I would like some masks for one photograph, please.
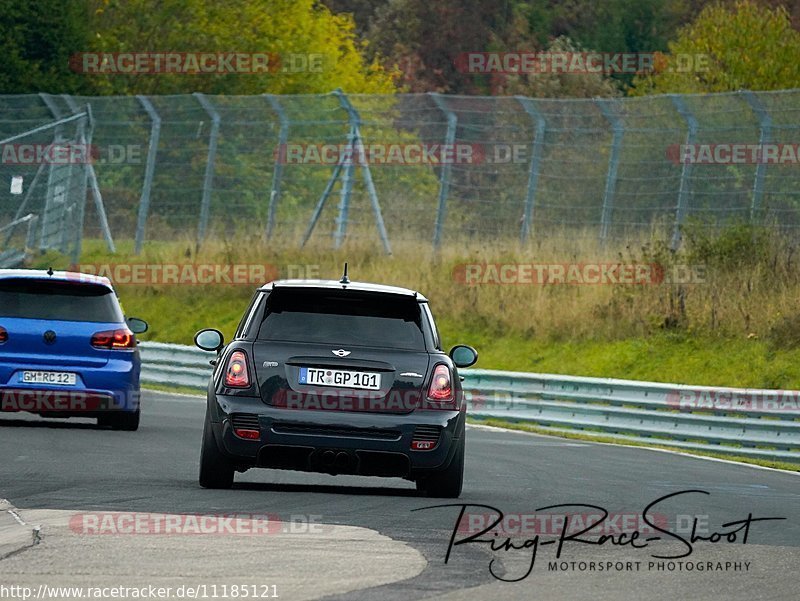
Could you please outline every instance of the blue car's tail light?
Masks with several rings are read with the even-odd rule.
[[[135,338],[132,332],[126,328],[120,329],[96,332],[91,339],[91,345],[95,348],[101,349],[122,350],[135,348],[136,344]]]
[[[8,333],[7,331],[4,327],[0,326],[0,344],[1,344],[5,343],[8,339]]]

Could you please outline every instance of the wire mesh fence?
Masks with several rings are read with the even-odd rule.
[[[82,110],[76,105],[65,115],[54,113],[46,108],[51,98],[42,96],[44,108],[17,103],[22,97],[0,97],[0,113],[4,117],[0,122],[0,179],[5,185],[0,206],[0,267],[14,266],[22,262],[28,252],[53,250],[70,255],[74,260],[80,255],[88,185],[96,186],[95,178],[90,178],[91,163],[88,157],[92,136],[90,111],[87,106]],[[98,204],[98,215],[102,215],[102,205]]]
[[[775,92],[615,99],[536,99],[517,97],[471,97],[430,94],[368,95],[236,96],[79,97],[36,95],[0,97],[0,132],[4,148],[19,136],[43,146],[62,140],[92,141],[85,181],[70,175],[70,198],[94,198],[86,210],[84,235],[115,241],[133,239],[139,249],[148,241],[190,237],[200,244],[209,237],[264,236],[277,245],[301,245],[315,240],[337,247],[359,239],[388,252],[396,242],[428,245],[481,243],[498,239],[529,242],[562,235],[567,241],[576,235],[626,241],[660,231],[679,245],[681,225],[691,220],[708,229],[743,222],[764,224],[794,233],[800,225],[800,90]],[[80,170],[77,165],[21,164],[9,160],[3,151],[0,229],[29,213],[39,220],[45,246],[48,227],[80,228],[73,219],[85,219],[78,208],[71,223],[54,216],[57,180]],[[37,170],[42,171],[37,190],[23,212],[9,193],[11,179],[20,177],[31,188]]]

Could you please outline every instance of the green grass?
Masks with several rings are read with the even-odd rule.
[[[773,350],[768,343],[756,339],[659,333],[646,337],[638,337],[619,340],[586,340],[564,341],[541,340],[511,335],[500,336],[467,330],[452,323],[443,323],[443,337],[449,341],[465,341],[479,349],[481,358],[476,367],[493,369],[642,380],[699,385],[796,389],[800,386],[800,349]]]
[[[699,259],[692,254],[674,261],[705,261],[722,267],[709,269],[708,283],[679,289],[669,285],[632,288],[608,286],[465,286],[453,277],[454,266],[468,262],[531,262],[592,261],[615,255],[578,241],[567,253],[560,247],[515,248],[506,242],[467,250],[449,246],[434,256],[429,249],[396,246],[394,256],[388,257],[354,245],[335,252],[325,247],[275,249],[256,238],[241,241],[211,240],[198,252],[190,239],[148,243],[140,257],[133,254],[132,241],[119,240],[117,254],[109,254],[100,240],[85,240],[81,263],[271,263],[284,275],[288,265],[312,265],[322,277],[336,277],[346,259],[353,278],[418,288],[429,297],[446,346],[467,342],[480,352],[479,368],[646,380],[700,385],[800,389],[800,315],[796,300],[800,294],[800,272],[791,253],[777,248],[763,262],[736,264],[731,268],[707,249]],[[255,285],[116,286],[127,315],[144,318],[151,326],[142,339],[191,345],[197,329],[216,326],[229,340],[252,296]],[[68,260],[53,253],[36,258],[31,267],[67,268]],[[665,320],[675,317],[677,326],[664,327]],[[686,308],[677,311],[679,294]],[[774,264],[784,266],[774,275]],[[745,245],[738,240],[733,248]]]
[[[443,307],[432,306],[439,315],[439,328],[447,346],[465,342],[478,349],[480,356],[477,368],[646,380],[700,385],[792,389],[800,388],[800,348],[776,350],[767,342],[757,339],[663,333],[617,340],[573,340],[557,341],[506,333],[487,332],[465,325],[443,313]],[[194,289],[166,288],[160,289],[121,288],[120,292],[126,314],[147,319],[151,329],[141,339],[192,345],[195,332],[205,327],[217,327],[230,339],[251,298],[252,288],[226,288]],[[182,308],[177,315],[174,307]]]
[[[143,384],[143,388],[159,392],[163,392],[173,394],[179,394],[193,396],[204,399],[206,398],[206,391],[186,386],[157,384],[157,383],[148,382]]]

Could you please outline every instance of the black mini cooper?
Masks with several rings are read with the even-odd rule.
[[[349,281],[346,275],[340,281],[288,280],[271,282],[257,291],[232,340],[226,346],[219,330],[203,329],[194,338],[199,348],[219,353],[209,385],[199,475],[200,485],[207,488],[231,488],[235,472],[255,467],[402,478],[415,481],[418,489],[429,496],[457,498],[462,490],[465,449],[465,406],[457,368],[472,366],[478,358],[475,349],[461,344],[445,354],[426,297],[409,289]]]

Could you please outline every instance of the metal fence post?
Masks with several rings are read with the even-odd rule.
[[[212,121],[204,181],[200,215],[197,239],[197,246],[201,245],[206,235],[208,223],[217,149],[218,137],[221,119],[218,113],[210,101],[206,98],[204,94],[196,92],[193,95],[205,109]]]
[[[305,246],[314,230],[318,222],[325,204],[331,193],[335,184],[339,177],[345,165],[347,159],[346,154],[340,152],[335,168],[324,189],[322,194],[315,207],[301,243],[301,248]],[[352,140],[353,132],[351,126],[349,134],[349,140]]]
[[[275,219],[275,214],[281,191],[281,186],[283,170],[283,158],[285,155],[290,123],[283,108],[276,97],[271,94],[265,94],[264,96],[268,101],[279,119],[280,125],[278,140],[278,150],[276,154],[268,208],[266,235],[267,240],[271,238],[274,229]]]
[[[351,146],[351,164],[353,159],[357,160],[362,172],[375,218],[377,228],[386,254],[392,254],[391,248],[385,226],[377,194],[366,157],[360,130],[360,116],[347,97],[340,89],[336,93],[343,107],[348,113],[351,125],[353,137],[353,146]]]
[[[135,254],[137,255],[141,253],[145,237],[146,224],[149,211],[150,199],[156,159],[160,135],[161,119],[151,102],[146,96],[138,95],[137,99],[151,120],[151,126],[146,163],[137,219],[137,225],[135,237]]]
[[[391,247],[383,218],[376,191],[369,166],[365,158],[365,154],[363,146],[363,142],[360,135],[360,130],[356,129],[357,150],[358,158],[373,210],[379,235],[385,252],[390,255],[392,254]]]
[[[0,140],[0,146],[4,145],[47,130],[56,128],[56,127],[85,119],[88,115],[84,112],[77,113],[54,122],[44,124],[18,134],[16,134]]]
[[[689,161],[684,159],[682,169],[680,185],[673,233],[671,247],[672,251],[677,251],[680,246],[681,240],[681,227],[684,221],[688,201],[689,191],[689,182],[691,177],[693,164]],[[699,128],[699,124],[696,118],[687,107],[682,97],[675,95],[669,95],[677,111],[686,122],[687,126],[686,147],[695,144],[697,133]]]
[[[611,108],[612,103],[616,105],[616,101],[598,99],[594,100],[606,120],[610,123],[613,133],[602,209],[600,238],[602,242],[606,242],[614,204],[619,161],[624,131],[624,127],[618,111],[618,106]]]
[[[529,172],[520,237],[520,243],[526,244],[533,227],[536,193],[538,185],[546,126],[546,122],[544,118],[535,106],[533,100],[518,95],[516,98],[535,125],[535,131],[532,143],[532,155],[529,168]]]
[[[434,249],[440,248],[444,224],[446,216],[447,200],[449,192],[451,173],[451,165],[449,161],[442,164],[440,172],[440,184],[438,202],[438,206],[433,239],[433,245]],[[428,93],[439,110],[446,116],[447,122],[447,128],[445,138],[445,148],[452,148],[455,143],[457,128],[457,116],[445,104],[441,96],[437,93]]]
[[[759,97],[751,91],[744,91],[743,94],[745,99],[759,119],[759,143],[761,150],[755,172],[750,214],[750,223],[755,225],[757,218],[757,214],[761,207],[766,169],[766,162],[763,155],[765,145],[770,143],[772,130],[772,119],[764,105]]]
[[[36,231],[36,227],[38,220],[38,216],[32,214],[28,224],[27,235],[26,233],[25,251],[27,254],[28,250],[33,250],[35,246]]]
[[[339,159],[332,175],[328,181],[324,190],[313,212],[300,246],[303,248],[308,241],[320,217],[325,204],[342,170],[344,162],[344,154]]]
[[[56,200],[56,192],[59,188],[56,183],[59,174],[67,172],[66,180],[67,185],[63,187],[68,198],[72,179],[72,164],[58,165],[54,162],[49,164],[47,186],[45,192],[45,202],[42,212],[42,222],[40,240],[40,251],[52,246],[55,235],[54,228],[59,228],[57,223],[54,227],[54,214],[59,204]],[[60,241],[58,245],[60,252],[66,249],[66,243],[64,222],[65,218],[66,202],[60,207],[59,216],[55,220],[60,222]],[[39,95],[43,102],[48,107],[54,120],[60,121],[61,113],[54,101],[46,95]],[[50,147],[63,143],[63,126],[58,125],[54,127],[53,141]],[[76,125],[76,134],[81,128],[80,121]],[[72,114],[79,113],[76,108]]]
[[[79,122],[87,117],[87,113],[77,113],[52,123],[45,124],[19,134],[13,135],[0,141],[0,148],[10,143],[38,133],[57,128],[68,123]],[[14,218],[14,222],[18,221],[30,199],[40,177],[46,166],[49,167],[48,172],[48,190],[52,183],[51,178],[53,163],[41,162],[26,194],[16,212]],[[13,233],[11,228],[6,235],[2,247],[7,246]],[[40,245],[41,249],[50,248],[40,239]],[[42,215],[42,221],[46,221],[46,215]],[[45,229],[42,229],[42,237],[43,237]]]
[[[74,218],[75,226],[75,238],[73,245],[72,263],[76,265],[80,259],[82,251],[82,244],[85,215],[86,195],[87,188],[90,178],[89,176],[91,163],[87,163],[81,171],[81,176],[79,179],[79,188],[80,192],[77,207],[77,214]],[[91,148],[93,134],[94,122],[91,111],[91,105],[86,105],[87,122],[85,127],[81,123],[80,143]],[[112,239],[111,244],[111,252],[115,252]],[[88,134],[83,133],[86,127],[88,127]],[[94,183],[96,186],[96,179]]]
[[[84,187],[88,184],[90,186],[102,233],[108,249],[112,253],[116,253],[115,244],[110,229],[98,181],[93,167],[90,162],[86,169]],[[89,131],[87,144],[90,149],[92,148],[93,137],[95,124],[92,114],[91,105],[87,104],[86,109],[89,121]]]
[[[63,113],[51,95],[46,93],[39,93],[38,95],[48,109],[55,120],[59,120],[63,118]],[[55,128],[54,138],[55,137],[57,141],[62,141],[64,138],[62,128],[63,127],[59,126]],[[80,112],[77,110],[70,110],[74,113]]]
[[[91,190],[101,230],[108,249],[112,253],[116,253],[115,244],[111,233],[103,200],[95,170],[91,161],[92,139],[91,134],[89,137],[88,146],[86,170],[87,180]],[[79,107],[73,98],[66,94],[60,95],[68,105],[73,114],[79,112]],[[91,104],[86,103],[86,111],[89,117],[89,123],[90,131],[93,132],[94,128],[94,121],[91,110]]]
[[[355,142],[356,134],[355,130],[358,124],[358,116],[349,110],[343,99],[342,91],[337,89],[334,93],[338,98],[341,106],[348,114],[348,119],[350,123],[350,129],[348,135],[348,139],[347,150],[345,154],[347,161],[343,166],[344,170],[340,194],[339,214],[336,221],[337,226],[334,235],[334,247],[338,249],[343,242],[346,234],[349,210],[349,206],[353,183],[354,170],[353,153]]]

